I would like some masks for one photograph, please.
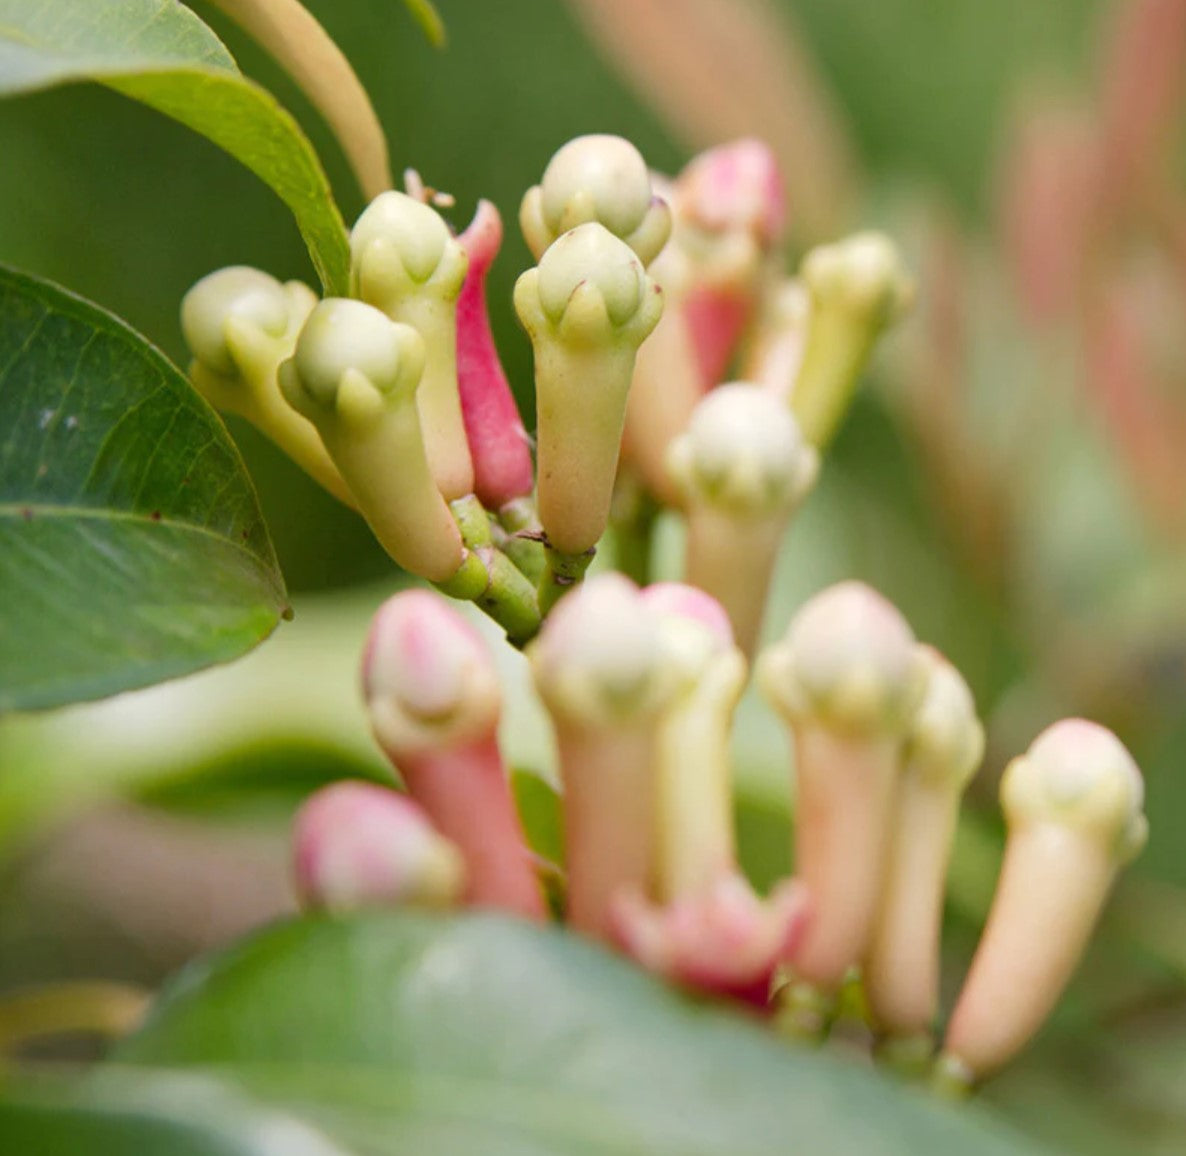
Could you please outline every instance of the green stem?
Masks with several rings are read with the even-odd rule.
[[[567,554],[555,549],[545,541],[544,546],[545,569],[538,586],[538,602],[541,616],[545,617],[562,597],[581,582],[595,555],[595,548],[579,554]]]
[[[935,1048],[933,1036],[927,1031],[908,1035],[887,1035],[877,1040],[874,1049],[874,1057],[879,1064],[905,1079],[912,1081],[924,1080],[927,1076],[932,1074]]]
[[[539,584],[545,569],[545,562],[541,528],[533,498],[525,497],[514,500],[501,508],[498,515],[499,523],[506,533],[505,541],[497,543],[532,583]]]
[[[506,555],[493,546],[479,552],[489,574],[489,583],[485,591],[474,600],[479,607],[506,630],[508,639],[514,645],[521,648],[535,636],[541,624],[542,614],[536,591],[530,582]]]
[[[623,470],[617,481],[612,502],[610,523],[613,534],[614,555],[617,569],[641,586],[648,585],[651,579],[652,549],[655,525],[661,508],[658,502],[645,490],[637,477]]]
[[[494,545],[489,516],[474,495],[449,503],[466,547],[466,558],[459,570],[449,579],[436,585],[443,593],[461,600],[471,601],[505,630],[509,641],[517,647],[524,646],[538,631],[542,618],[535,588],[506,555]]]

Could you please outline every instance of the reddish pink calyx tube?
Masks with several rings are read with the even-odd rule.
[[[537,921],[547,918],[546,905],[509,791],[505,768],[495,737],[491,736],[445,750],[426,750],[403,756],[398,765],[410,795],[426,810],[441,834],[463,849],[469,876],[464,900],[470,905],[508,910]]]
[[[707,288],[692,290],[681,304],[701,375],[703,389],[708,390],[723,381],[742,335],[754,311],[755,299],[751,292]]]
[[[502,223],[497,208],[489,201],[481,200],[470,226],[458,237],[470,261],[456,308],[457,330],[457,377],[462,413],[475,473],[475,493],[484,506],[495,511],[514,499],[529,495],[535,485],[529,440],[499,357],[488,318],[485,290],[486,275],[500,247],[502,238]]]

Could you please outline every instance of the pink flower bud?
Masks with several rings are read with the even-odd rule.
[[[388,599],[374,619],[363,660],[363,682],[369,715],[377,740],[401,774],[410,794],[423,806],[439,830],[458,845],[469,868],[469,902],[512,910],[530,918],[545,918],[543,898],[532,867],[497,742],[497,728],[501,703],[497,670],[479,634],[446,600],[423,590],[409,590]]]
[[[757,139],[743,139],[706,150],[693,159],[679,176],[674,188],[674,210],[679,218],[707,231],[743,230],[751,234],[768,250],[781,242],[786,222],[786,190],[775,156],[767,145]]]
[[[457,372],[461,406],[474,469],[475,494],[488,509],[497,510],[516,498],[529,495],[535,485],[529,439],[501,363],[490,326],[485,293],[486,275],[502,243],[502,222],[497,209],[490,201],[480,201],[472,223],[458,239],[469,257],[467,275],[457,302]]]
[[[339,911],[365,906],[412,904],[447,907],[458,901],[464,884],[465,866],[456,848],[434,830],[425,813],[411,800],[387,788],[360,781],[343,781],[321,789],[307,800],[296,815],[293,833],[295,881],[303,905]]]

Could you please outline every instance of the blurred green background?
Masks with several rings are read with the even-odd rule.
[[[1085,0],[781,0],[771,8],[778,30],[813,67],[849,177],[836,228],[878,223],[895,230],[924,269],[921,318],[887,350],[827,463],[823,483],[794,527],[771,617],[776,626],[813,589],[842,577],[865,577],[900,605],[921,636],[947,650],[968,675],[991,729],[989,764],[957,858],[949,945],[954,979],[966,963],[997,865],[993,779],[1005,761],[1062,712],[1090,713],[1116,727],[1147,772],[1152,840],[1082,977],[1038,1048],[988,1094],[1026,1127],[1081,1152],[1186,1152],[1186,642],[1185,526],[1151,509],[1148,489],[1090,399],[1093,313],[1036,323],[1017,302],[1002,195],[1020,114],[1052,92],[1100,116],[1119,12],[1142,5]],[[249,429],[235,424],[297,606],[297,621],[251,660],[243,679],[272,679],[273,722],[321,686],[327,718],[341,707],[344,725],[273,726],[256,739],[241,719],[226,744],[205,744],[225,704],[171,725],[156,717],[148,756],[105,736],[88,766],[88,743],[50,728],[0,731],[0,841],[0,883],[0,984],[97,973],[152,982],[195,950],[250,924],[284,903],[281,824],[299,794],[326,777],[376,766],[364,742],[351,740],[354,653],[369,611],[397,578],[361,522],[325,496]],[[283,277],[313,278],[295,227],[277,199],[247,171],[185,128],[91,85],[0,103],[0,261],[49,277],[115,311],[182,363],[177,303],[194,280],[223,264],[250,263]],[[619,67],[609,37],[593,44],[573,2],[441,0],[449,47],[434,50],[395,0],[314,0],[309,5],[354,63],[388,131],[396,173],[410,165],[458,199],[453,222],[463,227],[480,195],[495,201],[507,222],[559,143],[587,131],[629,136],[657,169],[677,170],[698,146],[682,121]],[[787,863],[778,749],[767,746],[770,728],[750,712],[739,746],[752,756],[741,819],[752,870],[765,879]],[[349,222],[362,200],[331,138],[292,83],[218,14],[196,2],[242,65],[296,113],[322,154]],[[1110,229],[1093,275],[1106,291],[1136,263],[1186,264],[1141,203]],[[511,227],[490,283],[494,327],[522,405],[531,407],[529,348],[512,315],[509,287],[530,258]],[[1157,347],[1157,399],[1176,415],[1186,408],[1186,356]],[[70,826],[40,826],[73,798],[131,794],[138,806],[65,816]],[[951,301],[960,306],[958,357],[931,365]],[[1183,277],[1167,276],[1158,315],[1183,332]],[[1177,114],[1164,175],[1181,200],[1183,118]],[[687,30],[679,17],[635,52],[664,57]],[[708,51],[695,78],[706,104],[726,101]],[[760,133],[773,114],[759,99],[734,133]],[[945,243],[959,254],[953,279],[929,276]],[[717,20],[746,20],[750,4],[718,0]],[[629,6],[595,5],[629,38]],[[518,752],[535,751],[537,721],[525,715]],[[796,247],[825,237],[814,221],[794,233]],[[93,880],[123,858],[107,888]]]

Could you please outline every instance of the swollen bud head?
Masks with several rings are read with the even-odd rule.
[[[589,579],[559,602],[528,652],[538,692],[553,715],[581,726],[603,727],[644,717],[660,709],[670,696],[676,680],[668,666],[659,619],[634,584],[618,574],[606,574]]]
[[[668,456],[668,471],[690,501],[702,502],[742,514],[755,514],[793,509],[809,491],[817,476],[819,459],[815,450],[804,442],[794,418],[780,399],[761,386],[738,382],[721,386],[707,394],[696,408],[686,431],[672,443]]]
[[[1011,830],[1033,823],[1052,823],[1077,829],[1100,841],[1122,864],[1141,851],[1147,837],[1147,822],[1143,813],[1144,787],[1140,772],[1128,751],[1109,730],[1083,719],[1069,719],[1058,722],[1039,735],[1025,755],[1013,760],[1005,771],[1001,787],[1001,803]]]
[[[909,765],[929,783],[948,784],[957,791],[962,791],[979,766],[984,754],[985,732],[977,716],[973,695],[961,674],[945,657],[932,647],[920,645],[919,652],[926,668],[926,692],[907,737],[906,758]]]
[[[343,781],[322,789],[307,800],[296,816],[293,835],[294,865],[297,891],[304,906],[340,911],[369,906],[420,905],[436,907],[451,906],[460,899],[465,879],[464,862],[454,845],[437,833],[418,804],[388,788],[359,781]]]
[[[812,250],[804,260],[800,273],[811,294],[813,307],[842,310],[876,329],[893,323],[908,311],[914,301],[915,287],[896,245],[886,235],[876,232],[864,232]]]
[[[903,734],[913,719],[925,691],[927,670],[908,624],[896,608],[875,591],[860,582],[850,581],[831,586],[807,602],[793,619],[783,640],[769,647],[760,657],[756,675],[764,694],[792,723],[808,722],[856,734]]]
[[[386,310],[395,301],[422,288],[430,282],[439,287],[440,295],[453,300],[459,292],[467,268],[465,253],[438,212],[423,202],[398,191],[388,191],[377,197],[360,216],[351,233],[352,272],[356,290],[363,299]]]
[[[501,706],[500,684],[494,662],[478,632],[443,598],[423,590],[411,590],[395,595],[380,608],[373,621],[363,658],[363,687],[372,726],[380,745],[396,760],[423,750],[441,750],[495,735]]]
[[[186,293],[181,305],[181,323],[184,339],[196,359],[210,370],[229,377],[239,371],[227,340],[227,321],[235,319],[254,325],[271,337],[279,339],[285,336],[290,324],[291,303],[283,285],[267,273],[245,266],[234,266],[212,272],[200,280]]]
[[[540,185],[527,191],[520,212],[522,230],[537,259],[562,234],[580,225],[594,221],[632,246],[645,264],[651,262],[666,241],[670,231],[670,215],[665,203],[654,195],[647,165],[636,148],[621,137],[600,134],[579,137],[565,144],[548,163]]]
[[[294,355],[281,377],[295,377],[303,391],[314,401],[327,409],[335,405],[344,378],[349,374],[364,378],[375,390],[387,395],[413,397],[422,373],[424,362],[424,345],[418,334],[408,326],[393,322],[377,309],[361,302],[347,299],[327,299],[318,305],[307,320],[298,340]]]
[[[594,301],[599,301],[613,329],[619,329],[637,315],[648,296],[654,296],[642,266],[631,248],[597,223],[588,223],[565,233],[543,253],[538,269],[538,294],[543,313],[557,328],[564,323],[572,306],[583,312],[592,308]],[[647,334],[659,317],[656,309],[654,319],[646,329]]]
[[[781,239],[786,217],[786,191],[774,154],[763,142],[753,139],[744,139],[704,151],[693,159],[679,176],[673,191],[673,207],[679,220],[709,232],[741,231],[752,235],[763,248],[770,249]]]

